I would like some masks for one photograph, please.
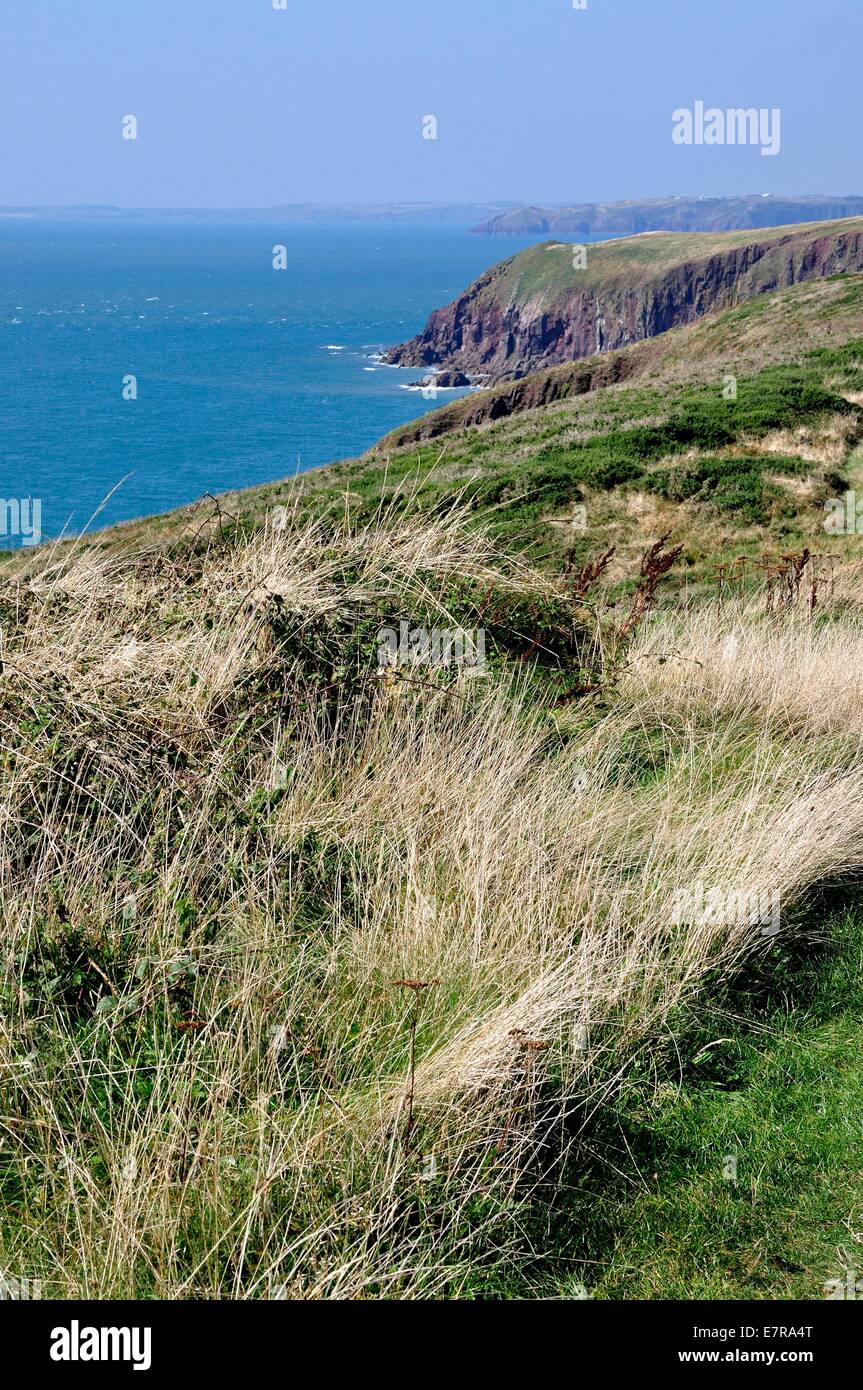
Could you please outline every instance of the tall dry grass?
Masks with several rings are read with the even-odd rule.
[[[528,666],[501,658],[484,678],[380,679],[373,634],[389,615],[457,623],[462,593],[502,592],[537,607],[560,598],[551,582],[501,558],[459,519],[424,523],[384,518],[364,532],[291,524],[208,549],[101,557],[94,548],[47,556],[2,592],[0,871],[4,922],[0,1047],[3,1221],[0,1266],[62,1297],[459,1297],[534,1253],[528,1223],[534,1193],[560,1180],[567,1151],[643,1049],[664,1038],[699,991],[777,943],[757,922],[674,920],[674,892],[696,882],[728,889],[768,888],[781,893],[783,933],[809,930],[817,891],[863,867],[863,782],[858,683],[863,664],[863,625],[848,613],[819,620],[739,608],[647,620],[599,710],[589,700],[560,709]]]

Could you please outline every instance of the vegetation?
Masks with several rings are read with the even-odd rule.
[[[854,481],[859,451],[863,330],[837,310],[834,341],[738,372],[734,400],[712,379],[661,374],[456,435],[447,445],[390,451],[312,477],[5,561],[0,573],[3,941],[0,1023],[0,1267],[42,1279],[45,1297],[409,1298],[819,1296],[826,1280],[845,1277],[859,1245],[859,876],[863,867],[863,732],[858,673],[863,663],[859,541],[822,534],[823,502]],[[487,643],[485,667],[380,664],[382,631],[481,628]],[[778,923],[738,911],[678,912],[674,903],[696,886],[727,895],[778,894]],[[588,529],[574,533],[565,513],[585,504]],[[748,556],[733,582],[715,571]]]
[[[553,1245],[568,1257],[558,1261],[554,1277],[538,1263],[534,1293],[567,1298],[580,1283],[600,1299],[817,1299],[846,1293],[860,1279],[861,1180],[852,1138],[861,1108],[861,944],[860,911],[825,918],[822,939],[807,950],[788,950],[742,979],[725,996],[707,1000],[683,1032],[684,1060],[667,1055],[651,1075],[634,1076],[593,1137],[593,1156],[573,1181]],[[611,1157],[619,1172],[608,1172]]]

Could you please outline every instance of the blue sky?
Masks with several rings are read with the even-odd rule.
[[[0,204],[113,203],[125,206],[258,206],[297,201],[461,200],[582,201],[667,194],[863,192],[859,155],[863,4],[844,0],[587,0],[587,10],[575,11],[571,0],[288,0],[285,12],[263,0],[2,0],[0,24]],[[671,141],[671,113],[700,99],[709,105],[781,108],[782,151],[770,159],[754,147],[679,147]],[[121,140],[121,121],[129,113],[139,118],[138,141]],[[438,140],[421,139],[421,118],[431,114],[438,120]]]

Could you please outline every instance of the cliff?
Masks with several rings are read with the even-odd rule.
[[[589,245],[579,253],[569,243],[545,242],[491,268],[452,303],[432,313],[423,331],[386,355],[392,364],[416,367],[438,366],[468,372],[485,384],[516,379],[529,372],[624,347],[765,294],[812,279],[863,271],[863,218],[844,221],[721,234],[652,234]]]

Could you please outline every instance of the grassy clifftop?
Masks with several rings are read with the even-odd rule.
[[[863,217],[754,230],[750,229],[705,233],[647,232],[624,238],[587,244],[584,270],[573,268],[573,242],[548,241],[522,251],[481,277],[485,291],[513,301],[537,295],[552,298],[583,284],[592,287],[626,285],[636,287],[657,273],[688,262],[703,261],[741,247],[780,249],[779,242],[789,242],[801,250],[820,238],[863,230]]]

